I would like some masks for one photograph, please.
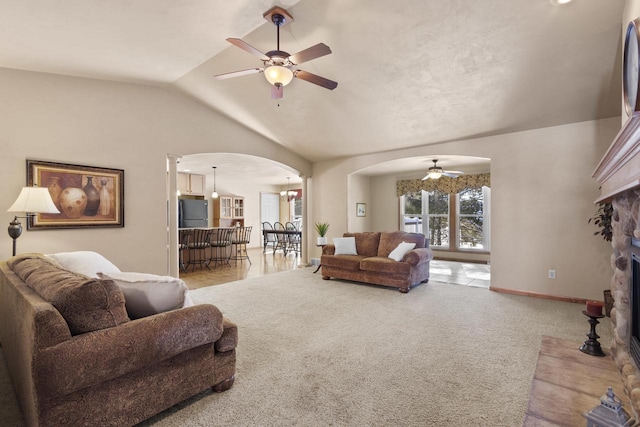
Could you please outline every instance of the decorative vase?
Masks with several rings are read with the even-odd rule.
[[[107,179],[102,178],[100,181],[101,186],[99,194],[100,194],[99,201],[99,211],[100,215],[106,216],[110,214],[111,208],[111,198],[107,186]]]
[[[327,237],[325,236],[320,236],[322,237],[317,237],[317,246],[322,246],[327,244]]]
[[[74,219],[80,218],[85,210],[87,203],[87,197],[84,191],[80,188],[72,187],[64,188],[59,197],[60,211],[64,213],[67,218]]]
[[[60,195],[62,192],[62,188],[59,183],[61,177],[55,176],[50,177],[50,181],[48,186],[48,190],[53,201],[53,202],[58,210],[61,210],[59,199]]]
[[[87,202],[84,212],[84,216],[94,216],[97,214],[100,203],[100,195],[98,191],[92,182],[93,177],[89,176],[87,178],[87,184],[83,188],[84,193],[86,194]]]

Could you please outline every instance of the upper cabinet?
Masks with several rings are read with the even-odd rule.
[[[244,197],[240,196],[226,195],[221,195],[218,199],[214,199],[214,207],[213,211],[214,223],[214,227],[221,227],[244,226]]]
[[[183,173],[177,173],[177,185],[178,189],[182,195],[204,196],[206,185],[205,176],[203,175]]]

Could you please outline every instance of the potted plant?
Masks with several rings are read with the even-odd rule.
[[[315,223],[315,229],[320,237],[317,237],[317,245],[319,246],[326,245],[327,243],[327,239],[326,234],[329,228],[329,224],[325,222],[321,222],[319,223]]]
[[[594,232],[594,235],[601,235],[603,239],[607,241],[611,241],[613,233],[612,226],[613,207],[611,203],[599,203],[596,211],[593,217],[588,220],[588,224],[592,222],[601,230]]]

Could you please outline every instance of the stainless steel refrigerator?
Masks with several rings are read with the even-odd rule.
[[[180,199],[179,202],[178,212],[179,218],[179,228],[187,228],[208,227],[208,201],[202,200]]]

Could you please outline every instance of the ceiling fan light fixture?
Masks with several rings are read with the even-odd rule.
[[[289,84],[292,80],[294,76],[293,72],[289,68],[279,65],[271,65],[264,70],[265,77],[270,84],[274,86],[285,86]]]
[[[428,177],[431,179],[439,179],[443,175],[442,172],[438,171],[432,171],[428,173]]]

